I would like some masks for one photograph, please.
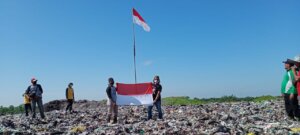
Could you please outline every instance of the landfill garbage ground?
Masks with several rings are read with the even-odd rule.
[[[118,124],[109,124],[106,122],[107,108],[104,102],[90,101],[85,100],[79,101],[74,104],[74,112],[66,114],[64,110],[67,104],[64,100],[57,100],[45,104],[45,107],[47,119],[43,120],[38,119],[33,119],[22,114],[0,116],[0,134],[20,134],[24,135],[28,134],[79,134],[83,135],[90,134],[95,134],[99,135],[104,134],[175,134],[204,134],[228,135],[243,134],[249,135],[264,134],[275,134],[279,135],[300,134],[300,122],[292,120],[287,118],[284,108],[283,100],[265,101],[257,103],[253,102],[216,103],[200,105],[182,106],[163,106],[164,114],[164,120],[157,120],[157,113],[154,106],[154,115],[153,120],[146,121],[147,113],[146,107],[142,106],[119,106]]]

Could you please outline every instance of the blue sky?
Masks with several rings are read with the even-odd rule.
[[[131,8],[135,7],[151,27],[151,32],[146,32],[140,27],[136,26],[137,62],[138,82],[151,82],[154,75],[160,75],[163,87],[163,96],[186,96],[203,98],[216,97],[233,94],[239,96],[279,95],[281,80],[284,72],[282,61],[288,58],[292,58],[300,53],[299,45],[300,41],[300,1],[292,0],[285,1],[273,0],[250,0],[246,1],[234,0],[223,1],[219,0],[206,1],[196,0],[176,1],[172,0],[153,0],[149,1],[129,0],[108,1],[102,0],[81,1],[77,0],[27,1],[3,0],[0,4],[0,92],[0,105],[18,105],[22,103],[22,94],[29,85],[31,77],[36,77],[44,89],[44,102],[56,99],[63,99],[66,86],[70,82],[74,82],[75,94],[77,99],[101,100],[106,98],[104,91],[107,85],[107,77],[114,77],[117,82],[128,83],[134,83],[133,60],[133,44]]]

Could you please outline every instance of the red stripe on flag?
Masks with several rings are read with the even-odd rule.
[[[152,83],[147,83],[131,84],[127,84],[117,83],[117,93],[120,95],[139,95],[152,94]]]
[[[137,11],[133,8],[133,16],[135,16],[139,18],[139,20],[143,21],[141,22],[145,22],[145,21]]]

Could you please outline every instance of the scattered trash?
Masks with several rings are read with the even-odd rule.
[[[215,134],[219,135],[242,134],[252,135],[263,134],[300,134],[299,122],[287,118],[282,100],[275,101],[261,102],[257,103],[253,102],[223,103],[213,103],[195,106],[163,106],[164,114],[164,120],[158,120],[157,112],[154,109],[153,116],[153,120],[146,120],[147,116],[147,109],[143,106],[119,106],[118,124],[107,124],[106,120],[107,112],[107,107],[105,102],[89,101],[85,100],[76,102],[74,105],[74,112],[65,114],[64,113],[66,102],[62,100],[56,100],[45,105],[48,112],[46,112],[47,120],[40,120],[40,118],[33,119],[22,114],[0,116],[0,134],[79,134],[83,135],[92,134],[97,134],[101,135],[110,134],[189,134]]]
[[[73,127],[71,130],[71,132],[75,133],[79,133],[77,132],[81,133],[87,128],[84,126],[75,126],[77,127]]]

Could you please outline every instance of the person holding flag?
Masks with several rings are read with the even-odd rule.
[[[159,119],[163,119],[163,117],[161,105],[161,97],[162,87],[160,83],[160,79],[159,76],[155,76],[153,80],[153,95],[152,93],[153,99],[153,105],[152,105],[148,106],[148,116],[147,120],[153,119],[152,118],[152,110],[154,104],[156,106],[158,113],[158,117]]]

